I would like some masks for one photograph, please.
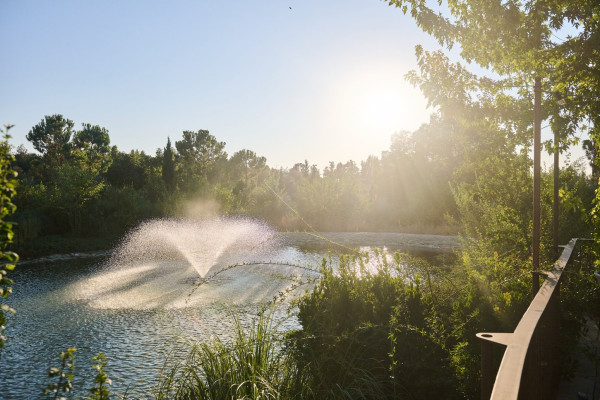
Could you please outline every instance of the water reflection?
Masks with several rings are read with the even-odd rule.
[[[198,275],[190,265],[179,261],[150,263],[116,269],[111,267],[110,258],[62,260],[44,264],[21,265],[13,274],[15,280],[14,293],[9,299],[12,306],[19,311],[11,317],[7,331],[8,343],[1,356],[0,385],[3,389],[2,399],[20,399],[39,398],[46,383],[45,379],[47,368],[60,365],[57,354],[67,347],[76,347],[76,378],[74,382],[74,393],[85,394],[93,379],[90,358],[102,350],[109,359],[107,370],[112,380],[115,392],[122,392],[132,383],[144,388],[151,388],[166,357],[183,358],[188,354],[190,341],[209,339],[212,335],[229,336],[233,329],[233,308],[244,324],[249,324],[261,304],[291,283],[276,277],[274,273],[296,273],[291,266],[261,265],[241,266],[224,272],[216,278],[197,287],[184,280]],[[317,254],[307,254],[294,249],[281,249],[281,255],[309,265],[321,257]],[[287,319],[286,307],[282,306],[278,312],[278,319]],[[289,328],[295,326],[294,319],[285,321]]]
[[[209,339],[212,335],[227,336],[232,332],[233,319],[231,315],[234,308],[242,323],[248,326],[260,305],[291,285],[288,275],[312,274],[307,270],[293,265],[317,268],[326,251],[321,245],[318,251],[305,251],[291,245],[287,239],[276,242],[278,246],[241,246],[239,252],[221,248],[204,276],[210,278],[195,286],[201,274],[188,258],[163,256],[152,259],[145,257],[123,258],[123,252],[94,258],[53,259],[38,263],[23,263],[11,274],[15,281],[9,303],[19,312],[10,318],[7,331],[8,343],[1,355],[0,386],[4,400],[39,398],[46,384],[45,377],[49,366],[59,366],[57,354],[68,347],[77,347],[74,389],[75,396],[86,394],[93,381],[90,358],[102,350],[108,358],[107,372],[113,381],[114,392],[121,393],[132,383],[146,389],[151,388],[166,358],[182,358],[187,355],[190,341]],[[272,234],[245,224],[235,232],[239,241]],[[284,330],[297,327],[296,320],[287,316],[285,303],[278,309],[276,317],[282,322]],[[385,234],[367,245],[400,243],[399,236]],[[339,240],[349,237],[353,246],[360,236],[338,234],[332,239]],[[266,263],[242,264],[251,261],[262,261]],[[197,237],[188,243],[202,243]],[[188,229],[181,240],[192,234]],[[190,251],[193,257],[198,257],[198,252]],[[424,244],[429,247],[436,238]]]

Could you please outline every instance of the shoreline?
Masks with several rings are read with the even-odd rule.
[[[394,251],[406,251],[425,254],[450,253],[460,248],[460,241],[457,235],[449,235],[391,232],[278,232],[276,235],[283,245],[293,245],[301,249],[342,250],[350,251],[365,246],[384,248]],[[13,249],[20,257],[19,263],[25,264],[62,259],[71,258],[97,257],[109,255],[119,244],[125,236],[95,237],[88,238],[54,235],[41,237],[24,245]]]

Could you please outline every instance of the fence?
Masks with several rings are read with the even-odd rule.
[[[478,333],[477,337],[482,340],[481,367],[481,400],[549,399],[553,397],[559,384],[558,346],[560,318],[560,285],[566,269],[574,269],[576,264],[591,263],[590,241],[583,239],[572,239],[565,247],[550,271],[533,272],[533,282],[532,289],[534,297],[513,333]],[[496,374],[494,373],[497,365],[494,359],[499,344],[506,347]],[[539,275],[545,276],[545,280],[540,288]]]

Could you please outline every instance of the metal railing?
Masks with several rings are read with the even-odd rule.
[[[572,239],[564,248],[559,258],[554,264],[552,270],[539,272],[534,270],[532,290],[534,297],[513,333],[478,333],[477,337],[482,340],[481,367],[481,399],[486,400],[546,399],[553,398],[559,383],[558,347],[560,318],[560,304],[559,299],[561,278],[565,269],[570,266],[575,258],[576,248],[580,246],[583,239]],[[497,371],[494,356],[499,345],[505,346],[505,351]],[[540,288],[539,275],[545,276],[545,280]]]

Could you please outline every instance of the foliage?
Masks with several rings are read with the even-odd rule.
[[[170,138],[168,138],[166,147],[163,154],[162,177],[168,189],[172,192],[175,188],[175,172],[174,153],[171,144]]]
[[[342,257],[338,266],[326,259],[321,267],[322,277],[319,283],[298,302],[299,319],[303,329],[291,334],[293,354],[299,369],[308,376],[307,383],[317,398],[474,398],[479,395],[480,345],[475,336],[476,332],[513,330],[530,301],[530,278],[528,262],[517,257],[504,259],[495,254],[488,257],[488,250],[474,247],[454,262],[448,259],[431,262],[399,254],[376,253]]]
[[[154,398],[159,399],[271,399],[300,398],[305,388],[298,379],[294,366],[280,345],[280,336],[277,332],[272,316],[267,310],[263,310],[247,333],[235,315],[235,329],[231,343],[215,338],[209,342],[202,342],[193,347],[185,363],[165,370],[158,383]]]
[[[73,384],[75,365],[75,356],[76,348],[70,348],[58,354],[62,362],[59,368],[53,367],[49,368],[47,377],[54,381],[47,385],[43,392],[44,396],[49,396],[53,399],[59,399],[64,400],[67,398],[60,395],[70,393],[73,389]],[[91,359],[97,363],[92,368],[97,371],[94,380],[94,385],[90,390],[91,395],[86,399],[95,400],[108,400],[110,397],[110,392],[107,386],[112,384],[104,370],[107,363],[106,356],[101,352]]]
[[[508,153],[489,156],[475,165],[469,166],[470,171],[466,171],[467,166],[463,167],[462,174],[470,174],[472,178],[464,177],[455,184],[453,191],[460,221],[465,237],[472,242],[476,241],[488,248],[491,255],[495,252],[502,255],[510,254],[517,259],[526,259],[530,253],[531,193],[532,186],[528,168],[528,160],[525,155],[515,155]]]
[[[112,161],[110,157],[110,140],[108,130],[98,125],[93,125],[84,122],[82,130],[75,133],[72,144],[74,156],[90,170],[101,173],[107,170]]]
[[[331,163],[322,172],[306,160],[286,170],[269,169],[264,158],[245,148],[228,158],[224,144],[206,130],[185,131],[172,149],[170,141],[153,156],[135,150],[125,153],[111,147],[107,129],[86,123],[80,132],[73,132],[73,122],[60,115],[47,116],[26,135],[40,156],[18,150],[16,156],[21,175],[18,202],[22,209],[19,221],[32,221],[22,240],[39,234],[96,232],[115,233],[151,216],[173,213],[177,202],[202,197],[218,199],[225,213],[257,215],[285,229],[354,230],[407,230],[422,223],[430,227],[453,224],[460,225],[464,246],[457,265],[434,266],[419,260],[383,254],[345,256],[336,267],[326,260],[321,267],[322,280],[298,302],[300,329],[281,341],[270,316],[263,313],[248,334],[237,320],[232,344],[218,339],[195,346],[186,362],[166,371],[157,386],[155,398],[440,398],[475,398],[478,393],[479,348],[475,332],[511,330],[528,304],[531,242],[531,173],[527,149],[532,143],[531,81],[535,75],[543,77],[543,114],[560,140],[546,146],[550,151],[566,149],[577,142],[575,133],[588,132],[585,150],[594,161],[600,139],[599,5],[593,0],[541,2],[450,0],[435,9],[421,0],[387,0],[413,17],[419,26],[449,50],[458,44],[461,59],[492,72],[480,77],[461,62],[452,62],[446,52],[415,48],[419,71],[407,74],[437,110],[429,122],[414,132],[395,133],[389,151],[361,162]],[[560,170],[561,238],[592,233],[600,212],[589,210],[592,197],[600,204],[596,173],[590,178],[574,163]],[[8,297],[11,281],[7,276],[17,257],[5,249],[12,239],[12,225],[4,219],[14,211],[15,176],[6,140],[0,147],[0,239],[3,263],[0,296]],[[598,305],[599,291],[590,273],[572,273],[564,298],[568,320],[581,315],[584,300]],[[74,348],[61,353],[62,367],[51,369],[50,376],[59,380],[47,387],[46,395],[71,391]],[[547,267],[551,261],[550,218],[551,176],[543,174],[542,244]],[[109,395],[105,355],[95,356],[97,374],[91,398],[106,399]],[[3,303],[0,316],[3,331],[7,307]],[[564,39],[558,37],[562,28],[571,33]],[[577,331],[581,325],[566,325]]]
[[[598,31],[600,8],[597,2],[589,0],[575,3],[564,0],[551,2],[523,2],[511,1],[500,3],[466,0],[452,0],[439,3],[437,10],[424,2],[416,0],[388,0],[389,4],[401,8],[404,13],[410,13],[419,27],[436,38],[440,45],[450,48],[460,44],[460,56],[468,63],[474,62],[484,68],[491,70],[499,79],[484,78],[472,83],[479,89],[489,91],[498,101],[511,95],[514,88],[529,85],[534,76],[541,76],[545,81],[544,104],[546,115],[550,116],[552,129],[559,132],[563,142],[578,129],[588,129],[591,137],[596,138],[599,133],[598,117],[600,113],[597,99],[600,93],[600,76],[597,62],[599,58]],[[528,97],[527,91],[518,91],[517,97]],[[459,80],[458,85],[466,84],[465,80]]]
[[[432,275],[426,275],[428,287],[424,288],[420,273],[426,264],[396,255],[392,257],[379,253],[369,256],[344,256],[337,269],[325,260],[321,268],[322,280],[298,304],[302,330],[292,334],[296,362],[309,376],[308,383],[316,398],[437,398],[443,393],[446,398],[460,398],[459,385],[452,373],[451,354],[440,326],[434,294]]]
[[[359,166],[356,162],[332,163],[322,171],[305,161],[287,170],[269,168],[265,158],[248,149],[239,150],[229,158],[224,150],[224,144],[206,131],[185,131],[172,148],[168,138],[166,147],[151,155],[135,150],[125,153],[114,146],[110,148],[109,132],[100,126],[84,123],[81,130],[74,132],[71,121],[58,114],[48,117],[31,130],[39,133],[41,155],[29,153],[21,146],[16,152],[16,168],[20,171],[19,192],[15,202],[21,207],[15,218],[20,224],[17,233],[19,250],[26,252],[31,241],[51,235],[79,236],[118,235],[147,218],[176,215],[184,209],[183,204],[190,201],[216,201],[223,213],[249,215],[262,218],[283,229],[406,231],[448,231],[448,216],[456,213],[448,182],[462,155],[458,149],[448,152],[455,142],[455,136],[447,134],[447,124],[438,116],[413,134],[395,135],[389,152],[384,152],[380,158],[373,156]],[[55,137],[60,137],[64,145],[58,146]]]
[[[179,175],[181,177],[180,184],[187,192],[196,193],[204,187],[212,176],[214,167],[219,161],[227,156],[223,149],[226,143],[218,141],[206,130],[200,130],[196,132],[190,131],[184,131],[182,140],[174,142],[178,153]]]
[[[65,217],[69,224],[70,230],[76,233],[80,232],[82,228],[81,224],[83,212],[88,202],[93,199],[98,197],[104,188],[104,184],[98,179],[98,175],[92,171],[80,168],[72,164],[68,164],[60,167],[55,170],[56,176],[47,189],[46,193],[47,203],[49,211],[60,217]]]
[[[389,4],[400,8],[414,19],[419,27],[437,39],[440,45],[449,50],[458,44],[460,57],[468,64],[473,62],[483,69],[483,75],[477,75],[460,62],[451,62],[445,51],[426,52],[420,45],[415,48],[420,72],[413,71],[407,75],[412,83],[419,86],[431,105],[438,107],[445,119],[458,121],[464,125],[463,131],[468,134],[470,127],[478,126],[483,133],[491,126],[495,132],[489,136],[513,146],[526,148],[531,145],[531,132],[533,121],[531,84],[535,76],[542,78],[542,119],[549,120],[550,127],[558,136],[557,143],[545,143],[548,150],[562,152],[579,141],[577,134],[588,134],[590,139],[584,143],[589,158],[598,163],[595,156],[600,130],[599,120],[600,74],[597,69],[600,56],[599,36],[600,6],[596,1],[571,2],[563,0],[548,2],[520,1],[494,2],[466,0],[451,0],[434,4],[416,0],[388,0]],[[565,205],[572,206],[574,201],[563,195]],[[595,197],[596,206],[600,206],[600,192]],[[477,137],[476,133],[469,136],[473,142]],[[486,156],[495,152],[489,150],[483,152]]]
[[[559,177],[559,189],[560,205],[559,222],[560,232],[559,243],[567,243],[572,237],[593,238],[594,224],[591,218],[592,214],[596,188],[597,188],[597,179],[592,176],[587,176],[580,162],[574,162],[561,169]],[[545,187],[551,187],[548,183]]]
[[[71,151],[71,145],[70,141],[73,133],[73,121],[64,118],[62,115],[56,114],[57,115],[47,116],[30,130],[26,137],[33,145],[36,150],[41,153],[44,164],[48,167],[60,166],[65,162]]]
[[[10,148],[8,144],[8,130],[12,127],[9,125],[5,125],[5,135],[3,140],[0,144],[0,355],[7,339],[4,335],[5,327],[7,320],[7,313],[14,313],[13,309],[3,302],[11,294],[13,281],[7,274],[14,269],[18,258],[16,253],[7,250],[7,246],[13,241],[13,224],[5,219],[17,210],[12,198],[15,196],[16,180],[17,173],[12,166],[14,158],[10,153]]]
[[[65,397],[59,397],[61,392],[64,394],[72,391],[72,382],[74,375],[73,376],[75,354],[76,348],[69,348],[65,351],[58,354],[61,360],[61,365],[59,368],[53,367],[48,370],[48,378],[58,380],[47,385],[43,392],[45,396],[48,395],[55,399],[65,400]]]
[[[20,182],[21,192],[16,201],[25,206],[23,211],[31,214],[35,211],[48,217],[47,224],[42,231],[47,234],[70,232],[82,234],[82,219],[90,200],[97,198],[105,187],[100,174],[107,170],[112,161],[109,146],[110,141],[107,129],[98,126],[84,123],[81,131],[73,132],[73,121],[58,115],[47,116],[28,133],[27,138],[42,155],[39,159],[20,152],[17,153],[18,165],[24,172]]]
[[[104,370],[105,365],[106,367],[107,361],[106,356],[101,352],[96,355],[91,359],[97,363],[92,367],[97,372],[94,379],[95,385],[90,390],[91,394],[87,399],[94,400],[108,400],[110,396],[110,392],[107,386],[112,384],[112,382],[108,377]]]
[[[581,333],[588,334],[589,325],[588,321],[597,326],[600,322],[600,286],[596,277],[597,267],[594,262],[598,257],[598,244],[591,240],[579,239],[575,248],[568,274],[564,275],[561,285],[561,335],[563,339],[562,347],[566,347],[571,343],[573,337],[578,337]],[[595,361],[596,355],[592,355],[591,361]],[[569,349],[565,349],[564,353],[569,355]]]

